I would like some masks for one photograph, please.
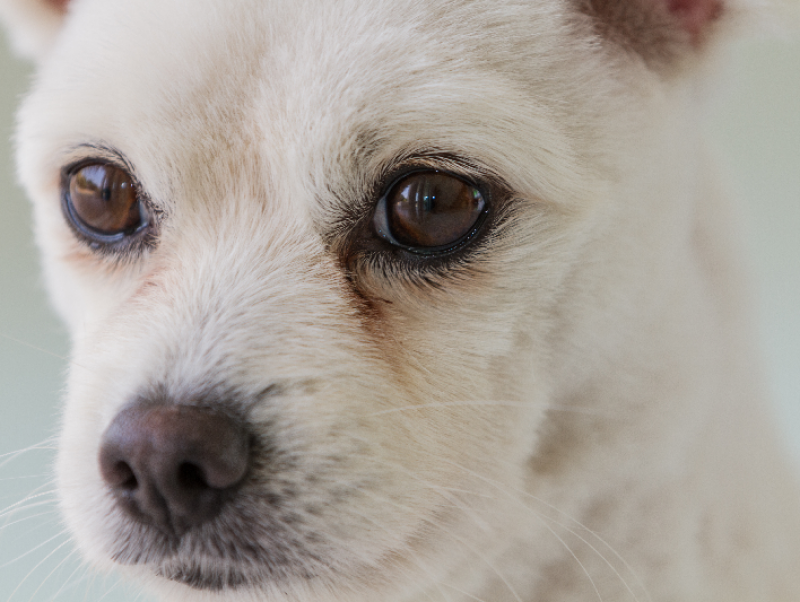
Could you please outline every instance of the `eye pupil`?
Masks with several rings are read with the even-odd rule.
[[[141,205],[130,175],[124,170],[113,165],[100,163],[85,165],[69,174],[66,193],[67,215],[80,230],[91,238],[97,236],[118,236],[130,234],[146,225]]]
[[[381,202],[386,202],[385,211],[386,226],[391,236],[391,241],[414,250],[429,252],[439,250],[459,243],[472,232],[486,208],[485,198],[477,188],[454,176],[438,172],[421,172],[407,176],[393,186]],[[376,230],[380,233],[385,230],[377,223]]]

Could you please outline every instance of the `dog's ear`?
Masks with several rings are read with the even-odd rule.
[[[639,54],[649,64],[656,67],[663,67],[674,63],[679,57],[700,52],[715,36],[715,30],[726,13],[733,11],[734,0],[576,0],[583,14],[589,16],[595,28],[605,38]]]
[[[0,18],[7,27],[12,45],[17,52],[24,56],[39,59],[43,58],[52,46],[57,36],[69,6],[70,0],[0,0]]]

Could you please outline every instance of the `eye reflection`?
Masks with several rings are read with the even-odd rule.
[[[78,222],[78,226],[100,235],[116,235],[132,233],[146,224],[140,201],[131,177],[127,172],[113,165],[99,163],[84,165],[69,175],[67,202],[69,206],[69,217]]]
[[[425,250],[436,249],[453,245],[472,232],[487,207],[483,194],[474,186],[452,175],[436,171],[414,173],[395,183],[383,199],[375,217],[377,233],[391,242],[414,249]]]

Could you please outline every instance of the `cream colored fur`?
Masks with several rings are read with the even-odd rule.
[[[752,347],[735,230],[701,138],[699,92],[707,73],[700,48],[654,67],[596,33],[568,0],[373,0],[367,1],[247,0],[74,0],[57,35],[60,13],[34,0],[3,0],[4,15],[46,15],[41,30],[32,19],[14,21],[21,45],[40,56],[40,72],[18,118],[19,174],[36,206],[37,234],[53,299],[75,343],[57,468],[63,511],[82,552],[101,569],[117,568],[170,602],[627,601],[795,601],[800,599],[800,497],[769,423]],[[250,557],[219,559],[201,549],[192,552],[203,567],[242,567],[256,585],[211,594],[154,576],[155,558],[130,566],[113,562],[125,525],[97,472],[98,441],[115,414],[145,387],[161,386],[174,397],[220,386],[247,396],[277,383],[281,392],[252,408],[252,422],[274,426],[276,445],[296,463],[281,482],[296,492],[293,529],[303,545],[291,567],[273,570]],[[461,156],[511,188],[513,216],[494,231],[470,263],[429,270],[424,281],[396,266],[381,270],[363,263],[347,279],[339,258],[344,215],[370,207],[363,199],[386,166],[416,154]],[[123,152],[163,215],[157,245],[141,256],[118,259],[97,254],[71,234],[60,209],[60,168],[97,152],[98,145]],[[725,24],[746,7],[731,4],[712,35],[723,38]]]

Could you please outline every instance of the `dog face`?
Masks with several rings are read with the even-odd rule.
[[[621,381],[701,324],[653,320],[675,285],[675,241],[692,217],[691,180],[694,141],[689,63],[723,8],[716,2],[687,3],[686,12],[665,3],[633,2],[623,11],[601,2],[213,2],[79,0],[71,8],[19,118],[20,173],[35,202],[38,236],[55,305],[71,329],[75,347],[57,468],[65,516],[86,556],[102,566],[112,564],[150,584],[170,600],[392,600],[485,591],[494,580],[507,582],[493,600],[509,599],[565,551],[546,521],[537,519],[524,497],[540,494],[568,509],[631,468],[612,452],[600,453],[598,463],[616,467],[603,475],[587,464],[564,486],[551,433],[580,450],[583,434],[603,441],[609,424],[580,415],[564,431],[558,413],[591,403],[577,394],[602,378]],[[638,406],[636,395],[611,395],[618,416]],[[524,563],[493,567],[525,541]],[[653,433],[652,429],[621,436],[620,449]],[[654,25],[636,30],[633,16]],[[635,425],[653,425],[645,411]]]

